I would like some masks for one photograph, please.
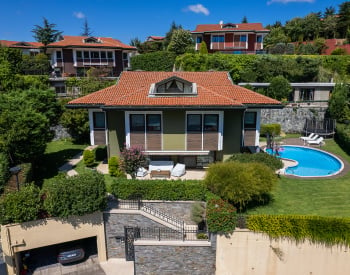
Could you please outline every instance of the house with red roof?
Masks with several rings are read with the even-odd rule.
[[[234,85],[228,72],[159,72],[123,71],[117,84],[91,94],[70,101],[67,106],[71,108],[85,108],[89,110],[90,126],[90,137],[92,145],[107,144],[109,156],[119,155],[121,149],[124,145],[142,147],[145,153],[152,159],[171,160],[184,163],[189,167],[195,167],[204,166],[215,161],[223,160],[232,154],[239,152],[245,146],[259,146],[260,114],[261,108],[283,108],[280,102],[242,87]]]
[[[0,46],[4,47],[17,48],[21,50],[23,54],[34,56],[41,52],[41,48],[43,45],[42,43],[38,42],[11,41],[5,40],[0,40]]]
[[[57,75],[70,76],[86,76],[87,71],[91,68],[95,68],[103,70],[104,77],[105,76],[117,77],[124,70],[130,67],[130,53],[136,53],[136,48],[132,46],[127,45],[116,39],[107,37],[66,36],[63,36],[61,40],[47,45],[47,53],[51,55],[51,64]]]
[[[263,52],[263,45],[264,37],[271,31],[262,27],[262,23],[225,23],[221,22],[218,24],[203,24],[197,25],[195,30],[191,32],[195,41],[195,49],[199,51],[201,42],[205,41],[209,53],[219,52],[235,54],[254,54]]]

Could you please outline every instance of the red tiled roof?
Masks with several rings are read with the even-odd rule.
[[[325,55],[329,55],[337,48],[341,48],[346,50],[347,54],[350,54],[350,44],[343,44],[346,39],[326,39],[326,44],[327,48],[323,54]]]
[[[136,49],[135,47],[122,43],[121,41],[113,38],[107,37],[93,37],[101,41],[100,43],[86,43],[85,44],[84,39],[90,38],[86,36],[63,36],[63,39],[59,41],[49,44],[48,47],[88,47],[109,48],[114,48],[133,49],[137,50]]]
[[[272,105],[281,106],[280,102],[247,89],[233,84],[229,78],[227,72],[134,72],[126,71],[122,73],[117,84],[96,92],[74,100],[70,101],[68,105],[85,105],[89,106],[93,105],[97,105],[134,108],[147,107],[200,107],[234,107],[238,107],[251,104],[262,105]],[[191,96],[149,96],[150,85],[174,76],[178,77],[193,83],[197,83],[197,95]]]
[[[163,36],[149,36],[147,39],[147,41],[152,41],[156,40],[156,41],[160,40],[164,40],[165,37]]]
[[[262,24],[260,23],[238,23],[232,25],[236,25],[236,28],[222,28],[223,25],[226,25],[224,24],[203,24],[197,25],[195,30],[191,32],[198,32],[200,33],[205,32],[209,32],[213,31],[214,32],[221,31],[225,32],[238,31],[260,31],[269,32],[270,30],[263,28]]]
[[[43,44],[39,42],[32,42],[16,41],[0,40],[0,44],[1,46],[17,48],[39,48],[43,46]]]

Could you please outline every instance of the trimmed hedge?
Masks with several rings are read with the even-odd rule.
[[[103,175],[96,172],[86,172],[75,176],[67,178],[64,176],[59,176],[46,183],[42,190],[42,195],[44,199],[44,208],[48,215],[48,216],[61,217],[67,217],[73,215],[82,215],[98,211],[102,211],[107,207],[106,188]]]
[[[166,51],[159,51],[157,52],[147,53],[139,55],[133,56],[131,59],[131,64],[132,70],[156,71],[172,71],[175,61],[176,56],[175,53],[170,52]]]
[[[234,154],[229,158],[225,161],[237,161],[243,163],[251,163],[253,162],[260,163],[264,164],[269,167],[274,171],[283,168],[283,163],[280,159],[273,156],[269,154],[262,152],[253,154],[245,153],[240,153]]]
[[[335,141],[336,141],[343,150],[349,154],[350,154],[350,126],[344,124],[340,124],[338,123],[336,127]]]
[[[260,130],[260,135],[264,135],[269,134],[271,137],[272,135],[276,136],[280,135],[281,131],[281,125],[276,123],[272,123],[274,124],[262,124]]]
[[[327,245],[345,245],[350,246],[350,218],[338,218],[314,216],[284,215],[252,215],[247,217],[247,228],[253,231],[266,233],[272,238],[289,238],[297,242],[301,242],[307,240],[311,241],[313,243],[321,243]]]
[[[88,149],[84,150],[83,154],[83,158],[84,164],[88,167],[93,167],[95,164],[95,152]]]
[[[216,232],[229,233],[233,232],[236,226],[237,218],[237,213],[235,208],[229,202],[225,201],[220,198],[210,198],[207,202],[206,214],[208,229],[211,232],[218,233]]]
[[[183,181],[181,180],[147,180],[127,179],[119,178],[114,180],[111,186],[112,194],[119,199],[131,199],[137,197],[147,200],[170,200],[168,201],[183,200],[187,201],[190,200],[195,200],[204,201],[206,193],[206,188],[202,181],[192,180]]]

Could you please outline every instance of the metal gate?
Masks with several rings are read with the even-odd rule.
[[[126,261],[133,261],[135,260],[134,245],[134,241],[136,232],[138,231],[137,228],[131,227],[124,227],[125,237],[125,253]]]

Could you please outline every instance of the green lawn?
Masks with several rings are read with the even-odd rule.
[[[254,209],[250,209],[247,213],[254,214],[292,214],[315,215],[327,216],[350,217],[350,173],[344,175],[346,176],[330,179],[303,179],[289,178],[282,176],[276,189],[273,193],[273,199],[268,205],[258,207]],[[326,140],[326,145],[321,148],[333,153],[341,157],[350,163],[350,156],[345,153],[333,140]]]
[[[68,160],[80,152],[89,145],[85,144],[75,144],[68,140],[60,140],[58,141],[53,141],[47,144],[47,148],[43,157],[38,164],[34,171],[34,179],[37,183],[41,183],[45,180],[53,177],[58,174],[58,168],[64,164]]]

